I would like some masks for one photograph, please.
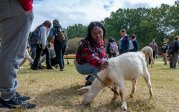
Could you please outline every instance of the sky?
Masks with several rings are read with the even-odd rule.
[[[76,24],[80,24],[87,25],[92,21],[100,21],[105,19],[103,18],[109,17],[111,12],[114,11],[114,12],[120,8],[135,8],[144,7],[149,8],[154,7],[158,7],[163,3],[167,4],[172,5],[174,4],[175,0],[34,0],[33,6],[34,18],[33,23],[31,29],[31,31],[35,29],[38,25],[43,23],[46,19],[47,20],[53,21],[53,19],[57,19],[59,20],[62,27],[67,28],[67,26]]]

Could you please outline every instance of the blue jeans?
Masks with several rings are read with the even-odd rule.
[[[37,46],[36,44],[31,44],[31,55],[32,59],[35,59]]]
[[[60,69],[64,69],[65,64],[64,61],[64,56],[66,49],[66,43],[60,44],[55,43],[54,46],[54,48],[56,56],[56,60],[60,67]]]
[[[94,77],[93,75],[96,75],[99,71],[100,73],[100,69],[99,69],[95,67],[90,64],[80,64],[82,65],[78,64],[75,64],[76,69],[80,74],[85,75],[89,75],[87,78],[88,81],[93,82],[95,78]]]
[[[0,88],[1,98],[5,100],[8,100],[14,97],[18,85],[17,78],[17,72],[20,64],[24,58],[25,51],[26,47],[27,39],[30,28],[33,18],[33,13],[27,14],[26,13],[22,7],[19,1],[20,0],[1,0],[0,5],[0,11],[1,9],[0,18],[0,38],[1,42],[0,51]]]

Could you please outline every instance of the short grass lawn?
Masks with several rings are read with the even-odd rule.
[[[19,86],[18,91],[22,94],[30,96],[31,98],[30,102],[32,102],[38,105],[37,109],[29,110],[23,110],[19,109],[15,110],[10,110],[0,109],[0,111],[17,112],[76,112],[119,112],[121,104],[120,102],[120,98],[115,102],[111,104],[110,102],[112,98],[113,94],[108,88],[104,89],[96,98],[90,107],[84,107],[81,103],[84,95],[79,94],[76,90],[84,86],[85,80],[85,76],[80,75],[76,70],[72,61],[70,61],[70,64],[65,66],[65,71],[62,72],[57,69],[53,70],[46,70],[46,69],[35,71],[31,70],[27,63],[20,69],[18,77],[19,82]],[[152,68],[148,67],[151,77],[152,84],[154,95],[154,99],[149,99],[149,94],[147,86],[142,77],[139,79],[137,85],[137,90],[135,94],[133,99],[129,99],[129,94],[131,90],[131,82],[126,81],[126,99],[128,107],[128,112],[179,112],[179,69],[169,69],[169,66],[164,66],[161,60],[157,60],[155,64]]]

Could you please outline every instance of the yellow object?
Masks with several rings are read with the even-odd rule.
[[[70,54],[68,55],[64,55],[64,58],[67,59],[75,59],[76,55],[74,54]]]

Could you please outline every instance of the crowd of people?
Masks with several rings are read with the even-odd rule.
[[[113,37],[110,37],[108,43],[106,51],[105,53],[105,49],[104,39],[106,32],[104,26],[99,22],[91,22],[88,27],[88,33],[86,38],[81,41],[79,47],[77,51],[75,63],[76,68],[79,73],[84,75],[88,75],[86,78],[86,84],[84,85],[91,85],[95,78],[98,72],[108,67],[108,57],[110,58],[129,52],[135,52],[139,51],[139,45],[135,35],[133,33],[130,37],[127,33],[125,29],[120,30],[120,36],[118,45],[117,43]],[[177,35],[172,43],[172,44],[167,45],[165,41],[163,45],[160,50],[154,38],[152,41],[148,46],[152,47],[153,53],[153,57],[154,61],[158,56],[160,52],[161,53],[163,58],[164,63],[166,66],[169,59],[170,63],[170,68],[176,68],[178,58],[179,54],[179,38]]]
[[[64,55],[67,45],[68,38],[65,32],[59,22],[56,18],[52,23],[48,20],[45,21],[34,30],[29,38],[29,45],[27,46],[28,39],[28,35],[33,19],[32,0],[9,0],[4,0],[0,2],[1,15],[0,13],[0,80],[0,107],[5,108],[17,108],[22,107],[27,109],[31,109],[36,107],[36,105],[31,103],[27,102],[31,97],[20,95],[17,91],[18,84],[17,77],[17,72],[20,66],[27,60],[29,60],[32,69],[37,70],[42,68],[41,64],[45,61],[46,65],[46,69],[53,69],[52,65],[53,66],[59,66],[61,72],[64,70]],[[136,35],[132,34],[133,35],[129,36],[124,28],[118,32],[120,33],[119,43],[116,43],[115,39],[112,37],[109,38],[109,42],[107,46],[107,51],[105,48],[105,43],[104,39],[106,35],[106,30],[101,22],[91,22],[88,27],[87,32],[86,38],[80,41],[78,49],[76,53],[76,57],[74,61],[76,69],[80,74],[87,75],[86,80],[87,80],[85,85],[91,85],[93,82],[98,72],[105,69],[109,66],[108,59],[128,52],[135,52],[139,51],[139,47]],[[162,54],[165,66],[169,57],[170,63],[170,68],[176,68],[179,52],[179,38],[177,35],[173,41],[168,46],[165,42],[160,51]],[[153,55],[155,59],[159,53],[159,49],[157,44],[154,38],[149,45],[153,50]],[[11,25],[16,26],[12,27]]]
[[[26,50],[25,55],[25,61],[26,57],[27,54],[31,67],[32,70],[36,70],[45,68],[45,67],[41,64],[45,62],[46,63],[46,69],[50,69],[49,70],[53,69],[53,65],[57,69],[59,65],[60,71],[63,71],[64,69],[65,64],[64,63],[64,54],[66,50],[67,46],[67,43],[68,39],[66,34],[59,22],[60,21],[56,19],[54,20],[53,21],[53,26],[51,29],[51,22],[48,20],[47,20],[36,28],[29,37],[28,46],[27,48],[30,50]],[[23,61],[21,65],[25,62]],[[32,55],[29,55],[30,54]]]

